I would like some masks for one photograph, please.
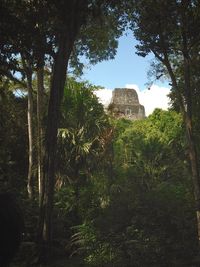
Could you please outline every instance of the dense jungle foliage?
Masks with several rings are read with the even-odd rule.
[[[143,120],[131,121],[124,119],[117,120],[108,116],[93,92],[95,88],[86,83],[78,83],[73,80],[66,87],[62,107],[62,116],[58,136],[58,158],[56,174],[56,190],[55,194],[53,228],[54,226],[53,249],[56,266],[111,266],[167,266],[195,266],[195,258],[197,254],[197,243],[194,210],[194,206],[189,165],[186,155],[186,146],[182,118],[177,112],[156,109],[153,114]],[[6,88],[1,86],[1,110],[0,114],[1,132],[1,151],[3,160],[0,164],[1,176],[1,190],[14,191],[24,216],[24,232],[22,245],[13,266],[29,266],[37,261],[35,250],[36,230],[38,217],[37,194],[33,200],[28,199],[26,188],[26,178],[28,166],[26,116],[24,107],[27,101],[27,95],[17,95],[9,90],[9,83]]]

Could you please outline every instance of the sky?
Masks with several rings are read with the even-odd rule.
[[[137,43],[130,32],[123,36],[119,40],[119,45],[115,59],[107,61],[102,62],[85,69],[84,72],[83,79],[89,81],[90,83],[104,87],[105,89],[97,91],[97,95],[102,103],[106,105],[110,102],[112,94],[112,90],[115,88],[134,88],[138,93],[140,103],[145,106],[145,110],[147,116],[152,113],[155,108],[161,108],[166,110],[168,107],[169,100],[167,96],[170,91],[169,87],[168,82],[161,82],[157,81],[153,83],[151,87],[147,86],[148,78],[147,73],[150,68],[150,64],[153,58],[153,55],[150,55],[144,58],[139,56],[134,53],[136,52],[135,45]]]

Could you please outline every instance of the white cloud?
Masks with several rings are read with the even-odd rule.
[[[112,96],[112,90],[110,89],[101,89],[94,91],[95,95],[99,98],[99,102],[101,103],[106,107],[108,106],[111,100]]]
[[[166,110],[169,108],[169,99],[167,95],[170,93],[170,88],[162,87],[161,87],[157,85],[153,85],[148,89],[146,89],[142,91],[140,91],[139,87],[135,84],[128,84],[124,87],[128,88],[132,88],[136,90],[138,94],[140,104],[144,105],[145,109],[146,116],[150,115],[154,110],[156,108],[160,108]],[[100,89],[96,91],[95,92],[95,93],[99,99],[100,102],[106,107],[108,106],[111,100],[112,96],[112,90],[110,89]]]

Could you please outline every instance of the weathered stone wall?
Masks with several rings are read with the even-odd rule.
[[[124,117],[129,119],[133,119],[133,120],[145,118],[145,111],[144,106],[142,106],[139,102],[138,96],[136,91],[134,89],[120,88],[116,88],[112,93],[112,100],[111,98],[110,108],[115,117],[119,118]]]

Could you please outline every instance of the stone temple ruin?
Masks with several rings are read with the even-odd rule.
[[[145,118],[145,110],[144,106],[139,103],[138,95],[136,91],[137,90],[132,89],[122,88],[115,88],[112,93],[112,97],[111,102],[108,108],[109,111],[117,118],[125,118],[133,120],[141,119]]]

